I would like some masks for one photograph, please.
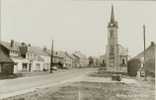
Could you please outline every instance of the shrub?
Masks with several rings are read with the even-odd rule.
[[[138,59],[132,59],[128,61],[128,75],[132,76],[136,76],[137,74],[137,72],[141,65],[141,61]]]

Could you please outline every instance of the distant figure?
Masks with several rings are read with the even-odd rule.
[[[143,66],[145,65],[142,63],[141,62],[140,67],[137,72],[137,78],[144,77]]]

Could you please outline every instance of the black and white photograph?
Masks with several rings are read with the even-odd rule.
[[[155,100],[156,95],[155,92],[155,79],[156,45],[156,0],[0,0],[0,100]]]

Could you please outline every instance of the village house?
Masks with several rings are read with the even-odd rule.
[[[73,55],[75,54],[69,54],[72,60],[72,68],[77,68],[77,67],[79,63],[79,58],[75,56]]]
[[[63,55],[57,51],[53,51],[53,64],[58,68],[62,68],[63,66]],[[44,48],[44,52],[46,52],[49,56],[51,60],[51,50]],[[49,62],[50,64],[50,61]]]
[[[34,71],[38,71],[49,70],[50,68],[50,56],[45,52],[44,51],[42,48],[29,45],[28,44],[28,49],[26,55],[26,59],[29,60],[29,67],[32,72]]]
[[[64,58],[64,64],[65,66],[64,67],[68,68],[72,68],[73,66],[73,59],[69,53],[65,52],[64,55],[65,55]]]
[[[80,57],[74,54],[72,54],[74,59],[74,64],[75,68],[79,68],[80,66]]]
[[[56,51],[55,50],[53,57],[54,55],[54,60],[53,58],[54,62],[55,63],[60,64],[58,63],[63,64],[63,56],[62,56]]]
[[[140,60],[140,64],[141,62],[140,67],[138,70],[139,71],[138,74],[141,74],[139,72],[146,70],[148,75],[150,75],[154,76],[155,74],[155,63],[156,49],[156,44],[153,42],[151,42],[151,44],[145,51],[145,58],[146,58],[144,61],[144,51],[140,52],[139,54],[132,58],[132,59],[136,59]]]
[[[101,66],[106,67],[106,55],[101,55],[99,58],[99,62]]]
[[[21,56],[20,46],[24,45],[22,44],[24,43],[20,43],[13,41],[15,40],[11,40],[10,43],[8,42],[1,41],[1,45],[9,51],[9,57],[13,60],[15,64],[14,65],[14,73],[22,72],[29,71],[28,64],[29,63],[28,60],[27,60]]]
[[[101,66],[100,65],[100,58],[98,57],[93,57],[94,66],[97,67]]]
[[[71,68],[73,67],[73,60],[69,53],[62,51],[58,51],[58,53],[62,58],[63,56],[63,68],[68,68],[66,69]]]
[[[77,52],[74,52],[74,56],[75,55],[79,57],[79,65],[80,63],[79,67],[87,67],[89,63],[89,61],[87,57],[85,57],[87,56],[83,54],[79,51],[75,51]]]
[[[0,76],[13,74],[14,68],[14,64],[13,60],[10,59],[9,54],[9,50],[5,48],[5,47],[0,44]]]

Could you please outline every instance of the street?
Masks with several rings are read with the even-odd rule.
[[[0,98],[3,98],[12,96],[27,93],[25,92],[30,92],[36,90],[34,89],[44,88],[50,86],[54,86],[62,84],[67,82],[71,82],[81,79],[79,78],[83,78],[86,74],[96,71],[96,69],[94,68],[84,68],[82,69],[76,69],[64,70],[59,72],[55,72],[51,74],[45,75],[35,76],[29,77],[25,77],[14,79],[0,80]]]

